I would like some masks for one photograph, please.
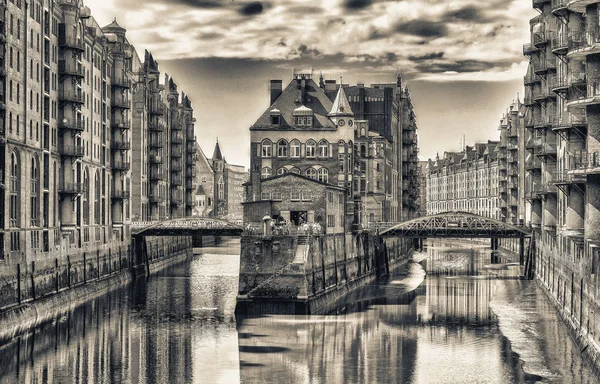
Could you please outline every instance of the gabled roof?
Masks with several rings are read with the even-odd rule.
[[[281,95],[267,108],[250,129],[285,129],[308,130],[318,130],[322,129],[333,130],[337,127],[327,115],[331,109],[332,103],[323,90],[311,79],[305,79],[306,84],[305,87],[306,92],[303,103],[302,91],[298,84],[297,80],[293,79],[283,91]],[[313,119],[313,127],[294,127],[293,111],[302,105],[310,109],[314,112]],[[280,126],[271,125],[270,112],[274,109],[280,110],[281,116]]]
[[[198,153],[199,161],[200,163],[204,163],[205,167],[213,171],[213,169],[211,163],[207,158],[205,154],[202,149],[196,141],[195,145],[198,150],[197,153]],[[200,166],[199,163],[198,166]]]
[[[354,116],[343,87],[340,87],[331,109],[328,115],[329,117],[342,116]]]
[[[197,189],[195,193],[196,196],[205,196],[206,194],[201,184],[199,184]]]

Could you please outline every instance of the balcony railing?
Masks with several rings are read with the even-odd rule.
[[[587,126],[587,118],[585,113],[576,114],[574,113],[565,113],[560,116],[557,122],[556,129],[564,129],[576,127]]]
[[[182,164],[180,163],[172,163],[171,167],[171,171],[174,172],[181,172],[182,170]]]
[[[583,174],[573,174],[567,169],[563,169],[565,170],[555,172],[553,175],[553,183],[557,185],[565,185],[575,183],[585,183],[587,177]]]
[[[181,186],[183,185],[183,181],[181,176],[173,176],[171,179],[171,184],[175,186]]]
[[[71,102],[79,104],[84,104],[84,97],[82,93],[83,92],[73,91],[69,91],[61,90],[59,93],[59,100],[65,102]]]
[[[163,146],[163,142],[162,138],[158,137],[151,136],[149,139],[149,146],[153,148],[162,148]]]
[[[164,179],[164,175],[162,169],[158,168],[154,168],[150,170],[150,180],[154,181],[158,180],[162,180]]]
[[[162,156],[158,155],[149,155],[149,162],[152,164],[162,164],[163,162]]]
[[[598,28],[593,29],[584,31],[580,30],[575,30],[570,33],[568,37],[568,43],[569,53],[574,51],[583,50],[589,48],[593,46],[600,40],[599,37]]]
[[[152,194],[148,196],[148,200],[152,203],[161,203],[165,201],[165,198],[162,196]]]
[[[124,139],[114,139],[111,143],[111,148],[114,150],[130,150],[131,146],[130,142]]]
[[[129,121],[112,121],[111,126],[114,129],[120,129],[122,130],[131,129],[131,125],[130,125]]]
[[[152,114],[159,115],[163,115],[164,113],[163,106],[157,103],[150,103],[149,108],[149,113]]]
[[[65,156],[76,157],[83,157],[85,153],[85,150],[83,145],[65,145],[61,146],[60,151],[61,155]]]
[[[538,51],[538,48],[533,45],[534,44],[529,43],[525,43],[524,45],[523,43],[523,55],[528,56]]]
[[[114,108],[129,109],[130,107],[130,101],[128,97],[124,96],[117,96],[112,98],[112,107]]]
[[[111,84],[113,88],[118,87],[126,89],[130,88],[130,81],[126,76],[122,75],[123,76],[116,76],[112,79],[112,83]]]
[[[69,62],[63,60],[59,61],[58,69],[60,74],[72,76],[81,78],[85,77],[85,69],[82,65],[75,62]]]
[[[164,131],[164,127],[162,123],[158,123],[152,122],[148,124],[148,129],[151,131],[158,132],[162,132]]]
[[[550,35],[548,32],[542,31],[540,31],[533,34],[533,45],[539,48],[542,47],[548,43]]]
[[[551,48],[553,53],[560,55],[566,54],[568,50],[568,46],[569,46],[567,37],[564,35],[560,35],[557,37],[553,37],[551,40]]]
[[[532,157],[527,160],[525,164],[525,169],[530,171],[532,170],[541,169],[541,161],[540,159],[536,157]]]
[[[63,182],[59,187],[59,193],[64,194],[81,194],[87,191],[87,189],[84,183],[75,183]]]
[[[130,168],[130,164],[129,162],[121,161],[116,161],[116,160],[112,162],[111,166],[113,170],[118,171],[128,171]]]
[[[559,13],[565,11],[566,11],[569,0],[552,0],[551,3],[551,9],[553,13]]]
[[[71,49],[82,52],[85,51],[85,46],[83,40],[74,37],[62,35],[63,36],[59,36],[58,43],[59,47]]]
[[[64,130],[84,131],[85,130],[84,125],[82,120],[78,120],[64,119],[64,121],[59,123],[59,129]]]
[[[183,142],[183,137],[179,135],[174,135],[173,137],[172,135],[171,142],[173,144],[182,144]]]
[[[111,193],[111,198],[115,199],[116,200],[125,200],[129,199],[131,195],[129,190],[113,190]]]

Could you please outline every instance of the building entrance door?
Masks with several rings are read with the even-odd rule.
[[[308,222],[307,211],[291,211],[290,214],[290,220],[293,224],[297,226]]]

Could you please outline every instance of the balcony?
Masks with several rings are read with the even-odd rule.
[[[182,164],[179,162],[173,162],[171,165],[171,171],[174,172],[181,172],[182,170]]]
[[[163,115],[164,113],[163,105],[158,103],[150,103],[149,106],[149,113],[155,115]]]
[[[551,1],[549,0],[532,0],[532,4],[533,8],[537,9],[542,10],[544,5],[545,4]]]
[[[129,170],[130,168],[130,164],[129,162],[121,161],[116,161],[116,160],[112,162],[111,166],[113,171],[118,171],[125,172]]]
[[[172,135],[171,142],[173,144],[182,144],[183,142],[183,137],[180,135],[174,135],[173,137]]]
[[[123,76],[115,76],[112,80],[111,84],[112,88],[118,88],[129,89],[130,87],[130,80],[126,77],[128,76],[121,75]]]
[[[148,156],[150,164],[162,164],[163,162],[162,156],[160,155],[150,155]]]
[[[553,178],[553,183],[556,185],[564,185],[577,184],[581,184],[586,182],[586,176],[579,174],[570,174],[569,170],[566,169],[561,171],[554,173]]]
[[[550,34],[544,31],[540,31],[533,34],[533,45],[538,48],[543,48],[549,41]]]
[[[558,119],[556,127],[552,130],[558,132],[563,131],[567,131],[573,129],[585,129],[587,126],[587,118],[585,113],[581,113],[577,114],[573,113],[565,113]]]
[[[524,85],[529,86],[531,86],[541,81],[540,78],[530,73],[524,76]]]
[[[75,157],[80,158],[84,156],[85,152],[83,145],[63,145],[60,149],[60,153],[62,156],[69,157]]]
[[[162,137],[150,136],[149,140],[148,141],[150,148],[163,148],[163,142]]]
[[[59,193],[65,195],[78,195],[88,191],[84,183],[75,183],[63,182],[59,187]]]
[[[158,132],[162,132],[164,131],[164,127],[162,123],[161,123],[152,122],[148,124],[148,127],[149,131]]]
[[[174,176],[171,178],[171,182],[172,186],[181,186],[183,185],[183,181],[181,176]]]
[[[532,157],[527,160],[525,164],[525,168],[526,170],[531,172],[532,171],[541,170],[541,160],[536,157]]]
[[[65,131],[63,130],[68,130],[80,132],[84,132],[85,128],[82,120],[63,119],[63,122],[59,123],[59,129]]]
[[[131,126],[129,121],[112,121],[111,124],[111,128],[114,129],[126,130],[131,129]]]
[[[61,90],[59,93],[59,100],[63,102],[69,102],[71,103],[83,105],[85,102],[83,95],[81,91],[69,91]]]
[[[164,175],[162,169],[158,168],[154,168],[150,170],[150,175],[149,177],[151,181],[159,181],[164,179]]]
[[[552,143],[536,141],[534,151],[536,155],[537,156],[544,157],[554,155],[556,155],[557,152],[556,143]]]
[[[569,0],[552,0],[551,3],[551,10],[554,15],[559,16],[564,15],[567,11],[567,5],[569,2]]]
[[[548,78],[547,84],[549,91],[549,92],[560,93],[566,93],[569,88],[570,84],[569,79],[565,76],[552,76]]]
[[[551,49],[553,54],[558,55],[563,55],[567,54],[568,50],[568,40],[565,35],[561,35],[557,37],[553,37],[551,40]]]
[[[114,139],[111,143],[111,149],[115,151],[120,150],[130,150],[131,146],[130,142],[127,139],[123,138],[117,138],[119,139]]]
[[[587,152],[584,151],[571,155],[568,159],[570,169],[569,170],[569,174],[574,176],[577,175],[600,174],[600,152]]]
[[[181,193],[172,192],[171,195],[171,205],[179,205],[183,204],[183,198],[181,195]]]
[[[112,108],[126,109],[130,109],[130,101],[128,97],[123,95],[115,95],[112,99]]]
[[[535,74],[542,75],[551,70],[555,70],[556,68],[556,64],[554,60],[550,59],[541,59],[535,61],[534,72]],[[534,62],[532,59],[532,63]]]
[[[60,60],[58,67],[59,72],[61,75],[72,76],[78,78],[85,78],[85,70],[82,65],[75,62]]]
[[[172,158],[178,158],[178,159],[182,158],[183,154],[183,151],[181,147],[180,146],[172,148],[171,155]]]
[[[580,13],[584,13],[586,12],[586,8],[588,5],[596,3],[598,1],[592,0],[571,0],[567,2],[568,9],[572,11]]]
[[[113,190],[111,193],[111,198],[115,200],[129,200],[131,195],[129,190]]]
[[[600,76],[596,77],[590,78],[587,79],[587,86],[584,93],[577,95],[576,92],[572,92],[572,97],[567,105],[569,108],[578,107],[583,107],[591,105],[595,105],[600,104]]]
[[[529,91],[526,90],[523,102],[525,106],[531,106],[535,104],[533,97],[533,92]]]
[[[538,48],[536,48],[533,44],[529,43],[525,43],[527,44],[523,44],[523,55],[526,56],[530,56],[535,53],[538,52]]]
[[[70,49],[79,52],[84,52],[85,50],[85,46],[84,41],[75,37],[67,36],[66,36],[62,34],[59,36],[58,43],[59,47],[66,49]]]
[[[150,203],[155,203],[153,204],[162,203],[165,201],[165,198],[162,196],[152,194],[148,196],[148,199]]]
[[[557,192],[557,188],[554,182],[550,182],[542,181],[538,183],[533,182],[533,192],[536,194],[541,196],[549,194],[556,194]]]
[[[582,59],[591,54],[600,53],[600,49],[598,27],[585,31],[577,30],[571,32],[568,37],[569,48],[567,56],[571,59]]]

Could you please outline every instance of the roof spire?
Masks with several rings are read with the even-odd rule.
[[[328,114],[329,117],[340,116],[354,116],[348,100],[343,87],[340,85],[339,89],[330,111]]]

